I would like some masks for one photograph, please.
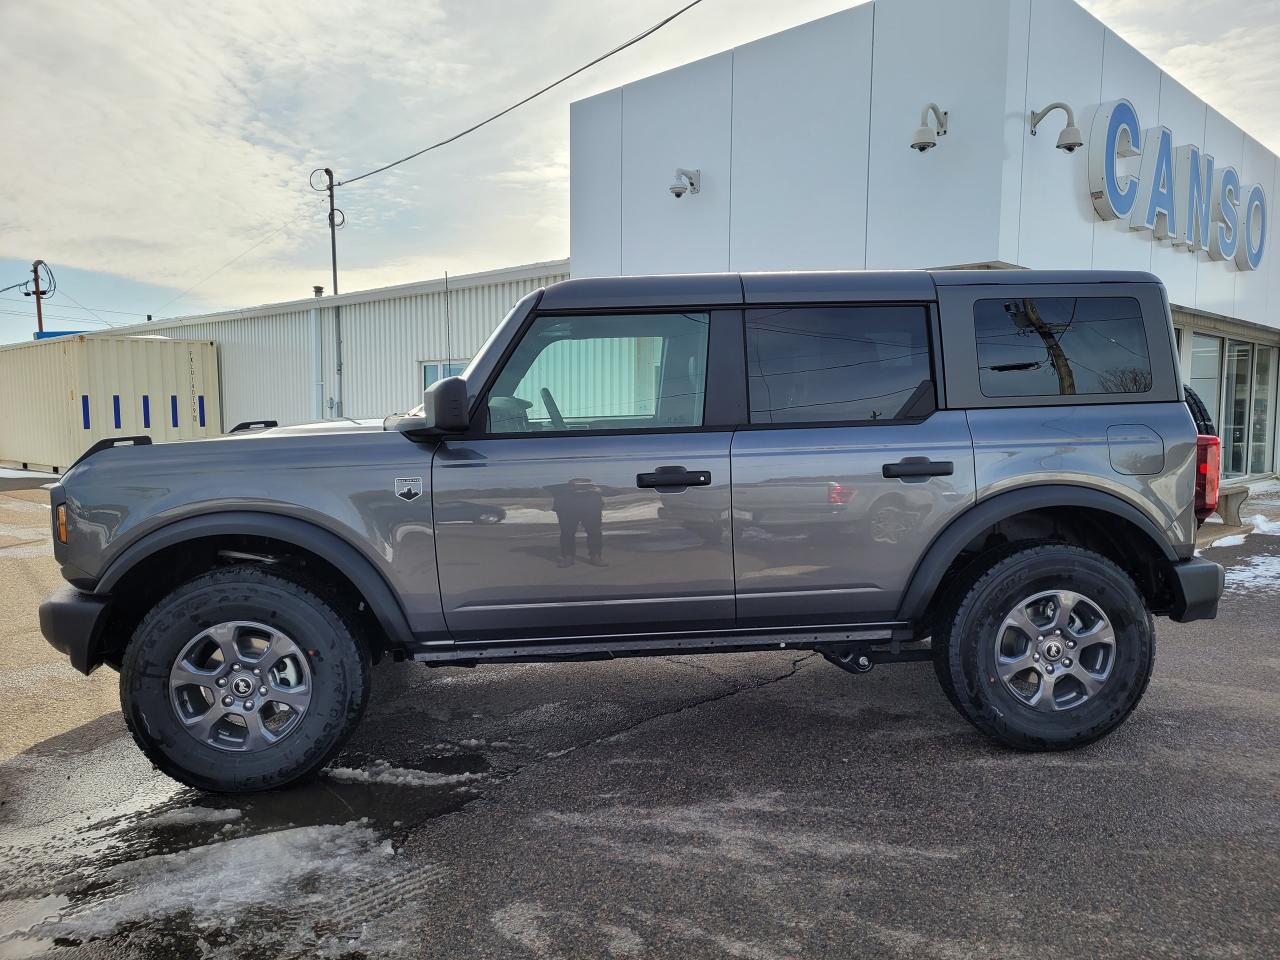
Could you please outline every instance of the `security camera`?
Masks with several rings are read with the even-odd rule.
[[[686,193],[694,195],[700,193],[700,170],[691,170],[683,168],[677,168],[674,181],[668,189],[676,199],[682,198]]]
[[[928,103],[921,112],[920,123],[912,139],[911,148],[923,153],[937,146],[938,137],[945,136],[947,132],[949,114],[934,103]],[[930,124],[930,113],[936,121],[936,127]]]
[[[932,129],[928,127],[921,127],[916,131],[911,144],[912,149],[916,150],[923,153],[937,146],[936,135]]]
[[[1083,138],[1079,129],[1073,125],[1067,125],[1059,136],[1056,147],[1068,153],[1072,153],[1083,145]]]
[[[1064,102],[1058,101],[1050,104],[1041,110],[1033,111],[1030,116],[1030,135],[1035,136],[1039,125],[1049,114],[1056,110],[1062,110],[1066,117],[1066,125],[1057,139],[1056,148],[1072,154],[1084,144],[1081,132],[1075,123],[1074,112],[1070,106]]]

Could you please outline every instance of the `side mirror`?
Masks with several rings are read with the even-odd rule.
[[[466,381],[459,377],[455,376],[442,379],[432,384],[424,393],[424,408],[423,417],[426,429],[440,433],[463,433],[469,428],[469,399]]]

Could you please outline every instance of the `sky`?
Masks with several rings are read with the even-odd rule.
[[[83,329],[310,296],[313,284],[331,287],[325,199],[308,186],[310,171],[328,165],[347,178],[448,136],[592,59],[682,6],[685,0],[288,0],[270,4],[255,0],[50,0],[37,4],[5,0],[0,15],[0,288],[22,279],[36,257],[50,262],[60,289],[46,307],[48,328]],[[341,290],[347,291],[568,256],[568,106],[571,101],[854,5],[850,0],[706,0],[656,35],[460,142],[338,192],[347,223],[338,236]],[[1280,0],[1084,0],[1083,5],[1195,92],[1276,152],[1280,145]],[[10,290],[0,294],[0,343],[27,340],[35,328],[32,301]]]

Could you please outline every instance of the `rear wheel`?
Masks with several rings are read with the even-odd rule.
[[[1106,735],[1124,721],[1146,691],[1154,661],[1154,629],[1142,597],[1129,575],[1105,557],[1079,547],[1053,544],[1025,548],[994,559],[988,567],[976,569],[967,590],[957,591],[934,636],[935,666],[949,699],[974,726],[1003,744],[1026,750],[1057,750],[1080,746]]]
[[[135,740],[160,771],[190,786],[210,791],[241,792],[279,787],[316,771],[336,753],[357,723],[368,698],[371,662],[364,642],[350,622],[302,582],[254,566],[238,566],[207,573],[174,590],[144,618],[126,652],[121,671],[121,701],[125,719]]]

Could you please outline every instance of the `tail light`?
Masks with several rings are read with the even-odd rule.
[[[1195,513],[1198,521],[1202,522],[1217,509],[1220,481],[1221,455],[1220,439],[1216,436],[1200,435],[1197,439],[1197,466],[1195,492]]]
[[[834,505],[847,505],[853,497],[855,492],[854,488],[835,482],[828,482],[828,503]]]

